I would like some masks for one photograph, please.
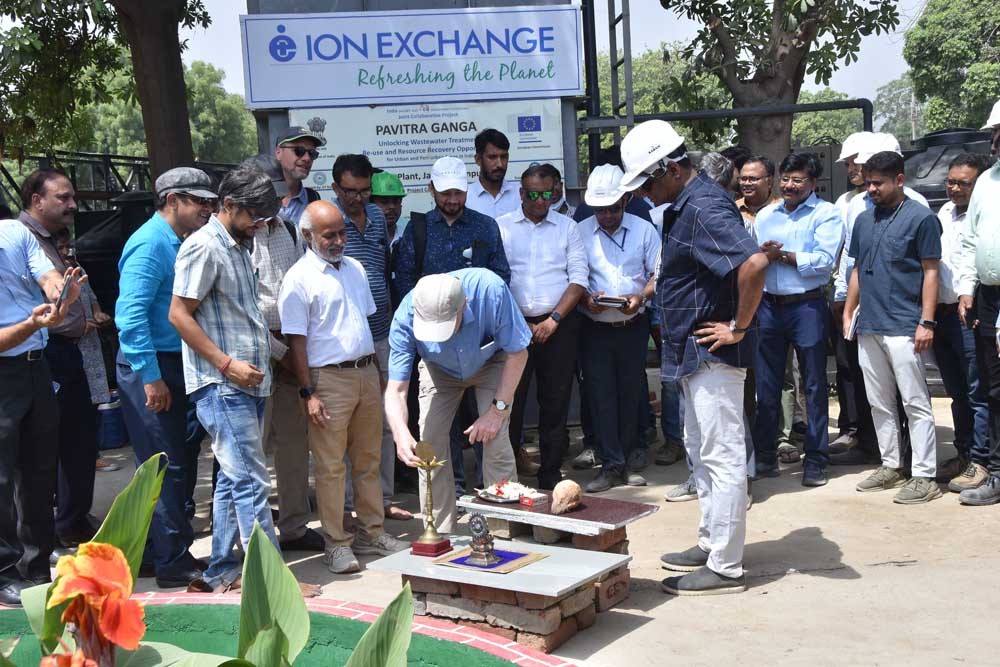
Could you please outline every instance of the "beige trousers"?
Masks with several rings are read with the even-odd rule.
[[[479,414],[485,414],[490,408],[495,397],[506,355],[498,352],[474,376],[466,380],[455,378],[434,365],[421,361],[419,366],[420,439],[430,442],[437,460],[449,460],[450,429],[465,389],[474,386]],[[483,444],[483,476],[486,486],[504,480],[517,481],[515,461],[509,435],[509,413],[508,409],[496,438]],[[431,478],[435,523],[441,532],[452,532],[457,518],[454,474],[450,462],[434,470]],[[426,499],[426,474],[420,470],[420,501],[422,510]]]
[[[291,375],[275,363],[274,372],[273,394],[266,399],[263,423],[263,445],[265,454],[273,457],[274,462],[279,511],[279,517],[276,526],[282,541],[298,539],[305,534],[310,513],[309,496],[309,445],[307,439],[308,421],[301,407],[297,384]]]
[[[329,543],[334,546],[349,546],[354,537],[343,529],[346,477],[345,454],[351,463],[351,475],[355,496],[355,506],[361,531],[374,541],[383,531],[384,512],[379,478],[381,455],[381,438],[383,414],[379,375],[374,363],[362,368],[341,369],[329,367],[309,369],[318,396],[323,403],[330,417],[325,428],[309,427],[308,442],[314,458],[317,496],[321,523]]]

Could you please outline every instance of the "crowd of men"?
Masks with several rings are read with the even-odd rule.
[[[816,194],[822,166],[811,153],[791,153],[778,164],[738,146],[694,160],[682,137],[665,121],[640,123],[591,170],[581,206],[568,206],[558,168],[536,163],[508,181],[509,140],[492,128],[475,137],[476,179],[459,157],[442,157],[432,167],[429,190],[435,205],[398,229],[405,189],[397,176],[375,168],[365,155],[340,154],[333,165],[333,202],[303,184],[327,140],[305,127],[290,127],[277,138],[274,153],[250,157],[215,185],[207,174],[190,166],[171,169],[155,180],[156,213],[127,240],[119,265],[117,385],[137,463],[163,452],[169,458],[142,569],[161,586],[216,591],[238,586],[239,560],[256,522],[282,551],[318,551],[334,574],[359,571],[358,554],[392,554],[410,546],[385,530],[385,520],[413,518],[395,503],[397,459],[412,468],[420,440],[449,465],[420,475],[420,504],[430,477],[438,529],[456,528],[456,495],[509,479],[550,490],[564,477],[572,388],[578,383],[586,450],[572,465],[596,469],[585,491],[645,485],[644,467],[686,459],[691,478],[665,494],[668,501],[699,499],[701,511],[697,545],[662,557],[668,594],[699,595],[745,591],[743,552],[751,482],[780,475],[779,462],[800,463],[804,487],[824,486],[830,464],[872,464],[875,470],[856,486],[859,493],[894,489],[897,504],[922,504],[941,496],[940,479],[968,505],[1000,503],[1000,361],[996,341],[1000,308],[1000,168],[981,155],[963,154],[948,165],[948,203],[935,215],[905,181],[901,148],[892,136],[862,131],[844,139],[842,155],[853,188],[832,204]],[[50,553],[90,539],[97,435],[78,344],[90,325],[77,297],[86,278],[59,255],[55,239],[73,224],[76,207],[72,182],[57,169],[36,170],[23,182],[21,219],[0,222],[0,435],[0,604],[18,604],[22,588],[48,580]],[[205,561],[192,556],[194,493],[201,442],[208,436],[214,456],[211,557]],[[956,458],[940,463],[924,363],[934,354],[953,408]],[[652,337],[660,361],[663,446],[651,457],[646,362]],[[838,438],[828,443],[827,349],[832,344],[837,359]],[[537,399],[539,462],[522,447],[531,383]],[[320,531],[310,527],[310,459]],[[272,511],[268,456],[273,456],[279,507]],[[475,480],[465,480],[464,448],[475,450]],[[1000,145],[1000,101],[986,125]]]

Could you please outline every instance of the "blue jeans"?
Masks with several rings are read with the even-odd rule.
[[[259,522],[266,535],[279,550],[269,503],[270,480],[263,452],[261,430],[265,399],[251,396],[229,385],[212,384],[196,391],[190,396],[196,405],[198,418],[212,439],[212,449],[220,468],[213,499],[212,551],[209,568],[204,575],[205,581],[212,586],[233,581],[240,571],[240,561],[235,548],[238,538],[246,551],[255,521]]]
[[[138,466],[157,453],[166,453],[167,461],[161,493],[153,515],[145,560],[154,563],[158,577],[191,571],[194,557],[188,551],[194,538],[187,507],[189,503],[193,506],[193,492],[196,481],[200,446],[205,432],[195,417],[193,424],[188,419],[193,407],[184,392],[183,366],[180,353],[158,353],[157,359],[162,379],[171,392],[172,402],[170,411],[154,413],[145,407],[146,397],[143,382],[119,352],[117,360],[117,378],[123,414]]]
[[[757,464],[773,465],[777,462],[776,441],[781,410],[781,392],[785,376],[789,345],[793,346],[799,359],[806,402],[808,425],[804,446],[805,458],[802,467],[823,470],[828,462],[828,390],[826,378],[826,342],[828,335],[829,309],[823,297],[787,304],[779,304],[769,301],[766,294],[757,311],[759,327],[759,343],[756,357],[755,374],[757,401],[756,419],[752,430]]]
[[[683,444],[684,440],[683,422],[684,418],[683,405],[680,394],[680,387],[678,381],[662,381],[661,386],[661,428],[665,442],[671,441]]]
[[[984,386],[980,382],[975,350],[975,333],[961,323],[956,310],[939,317],[934,333],[933,346],[938,368],[947,393],[952,400],[951,408],[954,427],[954,444],[960,456],[985,466],[989,459],[988,431],[989,427],[989,413]]]

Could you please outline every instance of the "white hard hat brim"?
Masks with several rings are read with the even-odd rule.
[[[605,194],[600,194],[589,191],[585,191],[584,198],[585,203],[593,207],[604,207],[613,205],[620,200],[627,190],[622,189],[621,191]]]

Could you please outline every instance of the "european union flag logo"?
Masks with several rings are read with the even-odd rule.
[[[532,116],[518,116],[517,123],[518,132],[534,132],[541,131],[541,115],[534,115]]]

